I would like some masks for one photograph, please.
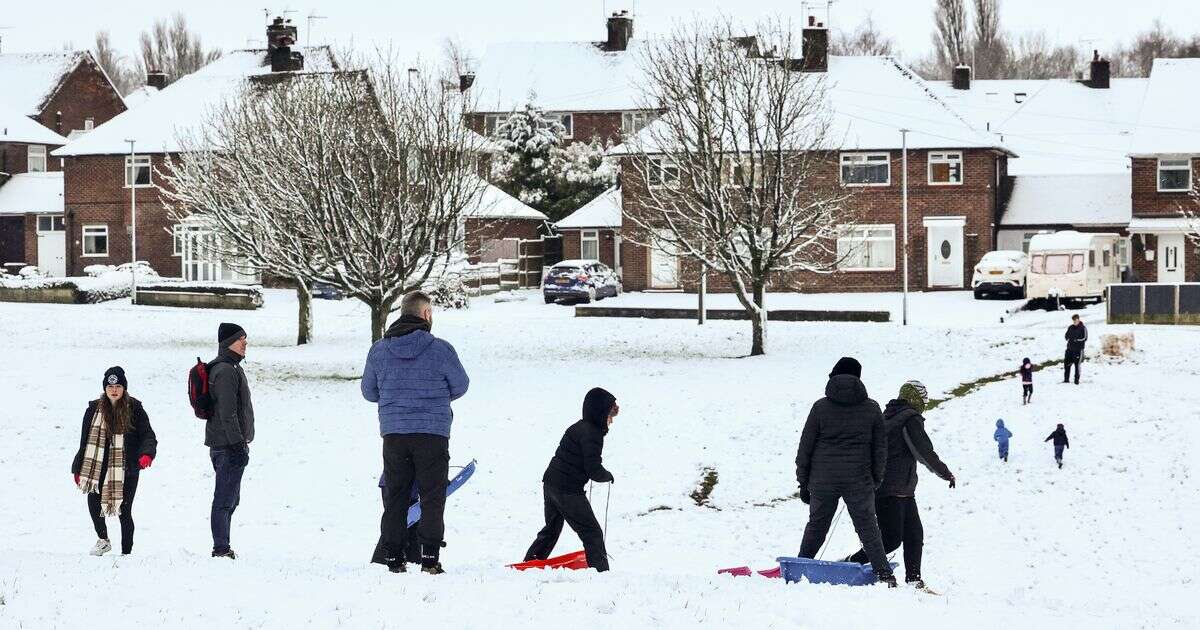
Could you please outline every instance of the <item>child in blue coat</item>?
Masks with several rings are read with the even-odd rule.
[[[996,423],[996,429],[994,433],[994,440],[998,443],[999,457],[1006,463],[1008,459],[1009,441],[1013,434],[1006,428],[1002,419],[998,419]]]

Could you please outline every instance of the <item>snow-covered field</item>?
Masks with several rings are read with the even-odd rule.
[[[437,313],[433,331],[454,343],[472,378],[471,390],[456,406],[451,463],[479,459],[479,472],[447,504],[446,576],[394,575],[368,561],[377,535],[381,457],[374,407],[361,399],[356,378],[369,344],[366,311],[350,301],[316,303],[316,344],[294,348],[294,297],[269,290],[265,309],[251,313],[133,307],[121,302],[87,306],[0,304],[3,335],[0,381],[15,401],[0,418],[0,499],[0,628],[131,627],[578,627],[1151,628],[1200,626],[1191,550],[1200,511],[1195,479],[1200,407],[1199,329],[1136,326],[1138,352],[1125,362],[1088,361],[1083,386],[1063,385],[1057,369],[1037,374],[1033,406],[1021,408],[1019,384],[1006,379],[930,411],[927,424],[938,451],[960,479],[955,491],[924,473],[918,494],[926,529],[925,577],[944,597],[902,589],[832,587],[716,575],[716,568],[745,564],[766,569],[776,556],[796,554],[807,508],[794,499],[794,451],[804,417],[838,356],[860,358],[868,390],[882,403],[908,378],[923,379],[935,396],[967,381],[1015,368],[1023,355],[1038,361],[1061,357],[1066,313],[1022,313],[998,323],[1009,302],[975,302],[968,293],[913,295],[913,325],[771,323],[768,356],[747,360],[747,323],[573,318],[571,308],[543,305],[537,293],[511,303],[477,298],[469,311]],[[519,572],[502,567],[520,559],[541,524],[540,475],[564,428],[577,417],[583,393],[597,384],[615,393],[623,409],[606,442],[605,463],[616,475],[607,522],[613,572]],[[83,498],[71,485],[68,465],[77,445],[80,417],[106,366],[124,365],[134,394],[145,402],[160,439],[159,458],[142,476],[135,505],[138,532],[133,556],[88,557],[94,539]],[[208,518],[213,479],[199,424],[185,403],[185,375],[197,356],[211,357],[220,321],[236,321],[248,329],[257,432],[232,533],[237,562],[210,558]],[[1061,421],[1072,438],[1064,470],[1056,469],[1045,437]],[[1014,433],[1010,463],[998,462],[990,434],[1001,416]],[[720,475],[707,508],[688,498],[706,466]],[[857,548],[846,518],[829,544],[831,558]],[[866,305],[860,296],[811,298],[806,305]],[[1083,310],[1097,350],[1102,307]],[[581,548],[568,530],[557,551]],[[594,503],[603,519],[606,489],[598,488]]]

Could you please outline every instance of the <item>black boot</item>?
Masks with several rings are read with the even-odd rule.
[[[406,573],[406,563],[402,560],[397,560],[388,563],[387,565],[390,572],[395,573]]]
[[[898,584],[896,579],[894,575],[890,573],[885,574],[877,574],[877,580],[881,583],[887,584],[889,588],[897,588]]]

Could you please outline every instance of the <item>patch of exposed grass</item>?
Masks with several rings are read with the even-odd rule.
[[[709,467],[704,467],[701,472],[702,476],[695,490],[689,495],[697,506],[701,506],[713,508],[714,506],[710,505],[710,498],[713,491],[718,482],[718,474],[715,468]]]
[[[1014,370],[980,378],[970,382],[962,383],[954,388],[943,398],[931,398],[928,402],[925,411],[931,411],[943,403],[953,399],[966,396],[976,391],[983,386],[1018,376],[1020,370]],[[1064,359],[1053,359],[1034,364],[1034,371],[1040,371],[1046,368],[1063,364]]]

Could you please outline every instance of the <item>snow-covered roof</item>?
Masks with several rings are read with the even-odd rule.
[[[1119,236],[1115,234],[1086,233],[1070,230],[1066,230],[1050,234],[1036,234],[1031,237],[1030,246],[1030,252],[1039,251],[1074,250],[1081,250],[1093,248],[1093,238],[1100,236]]]
[[[1125,225],[1130,221],[1132,214],[1131,179],[1128,173],[1104,173],[1099,174],[1049,175],[1022,175],[1015,177],[1013,191],[1001,221],[1001,226],[1032,225]]]
[[[1200,121],[1196,117],[1197,106],[1200,101],[1200,58],[1183,58],[1179,59],[1155,59],[1129,154],[1135,156],[1148,156],[1160,154],[1200,154]]]
[[[563,219],[557,222],[556,226],[561,229],[604,228],[620,228],[622,224],[622,198],[620,189],[615,186],[603,192],[594,199]]]
[[[1136,217],[1130,220],[1128,227],[1129,233],[1195,233],[1200,230],[1200,222],[1193,221],[1183,216],[1176,217],[1164,217],[1146,218]]]
[[[23,113],[0,104],[0,143],[7,142],[29,143],[51,145],[63,145],[67,143],[67,139],[43,126]]]
[[[525,204],[496,186],[487,183],[482,193],[479,206],[463,213],[466,218],[490,219],[515,219],[547,221],[548,217],[543,213]]]
[[[179,136],[200,131],[213,110],[240,93],[249,77],[272,73],[266,49],[232,51],[194,73],[180,78],[152,98],[100,125],[89,133],[54,152],[55,156],[118,154],[130,151],[126,140],[136,140],[135,150],[139,153],[167,153],[181,151]],[[328,47],[301,47],[296,49],[305,55],[305,69],[299,73],[327,72],[337,70],[336,65]]]
[[[637,87],[643,76],[640,61],[646,40],[632,39],[624,51],[606,51],[593,42],[520,42],[492,44],[488,46],[476,71],[476,78],[470,90],[475,99],[475,110],[481,112],[510,112],[521,108],[529,101],[531,92],[538,106],[548,111],[614,111],[643,109]]]
[[[27,115],[39,115],[45,104],[56,91],[67,75],[89,54],[85,51],[60,51],[33,53],[0,53],[0,107],[6,107]]]
[[[131,109],[143,103],[154,96],[159,92],[158,88],[146,85],[144,85],[126,94],[123,98],[127,108]]]
[[[594,259],[568,259],[570,260],[565,260],[555,263],[554,267],[577,267],[585,265],[598,263],[601,261]]]
[[[23,173],[14,175],[0,186],[0,214],[51,213],[60,213],[64,212],[63,192],[64,188],[62,172],[40,172],[38,173]]]
[[[829,56],[828,72],[819,75],[824,81],[831,121],[826,138],[826,150],[860,150],[895,149],[901,146],[901,129],[908,129],[908,147],[914,149],[953,148],[991,148],[1008,151],[999,138],[976,129],[940,98],[934,89],[909,68],[890,56]],[[610,153],[618,155],[638,149],[653,152],[657,150],[653,138],[662,135],[663,122],[659,120],[649,124],[630,141],[613,149]]]
[[[1128,150],[1148,83],[1144,78],[1111,79],[1110,88],[1093,88],[1077,81],[1065,79],[1041,80],[974,80],[968,90],[955,90],[949,82],[932,82],[938,94],[977,128],[989,131],[1021,157],[1008,160],[1009,175],[1034,175],[1108,173],[1129,173]]]

